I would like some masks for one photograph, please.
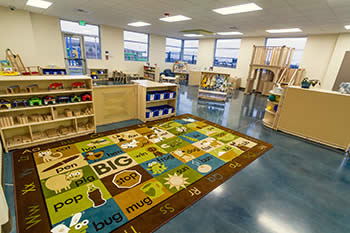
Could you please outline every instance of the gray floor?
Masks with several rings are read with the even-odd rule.
[[[262,126],[262,120],[267,97],[256,95],[245,96],[241,91],[234,92],[230,100],[223,104],[197,100],[197,88],[181,86],[178,104],[177,114],[190,113],[273,144],[273,148],[250,165],[159,229],[159,233],[181,232],[202,233],[222,232],[247,233],[335,233],[350,232],[350,227],[348,223],[350,215],[350,172],[350,164],[345,158],[344,153],[320,145],[307,142],[295,137],[273,131]],[[5,154],[5,192],[12,216],[15,215],[14,207],[13,186],[10,154]],[[134,120],[125,122],[98,127],[98,132],[139,123],[139,121]]]

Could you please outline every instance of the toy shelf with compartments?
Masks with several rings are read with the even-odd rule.
[[[53,76],[0,76],[0,132],[1,138],[5,151],[33,146],[88,134],[96,131],[95,114],[92,96],[92,79],[87,76],[63,76],[55,75]]]
[[[90,69],[90,75],[92,79],[105,80],[109,79],[108,78],[108,69]]]
[[[145,79],[153,81],[159,81],[160,74],[160,70],[159,67],[155,66],[144,65],[143,70],[143,75]]]
[[[227,98],[227,93],[228,79],[230,76],[230,74],[210,71],[201,71],[200,74],[200,80],[198,92],[198,98],[203,99],[222,102],[225,102]]]
[[[177,91],[177,85],[172,83],[159,83],[146,80],[133,80],[134,83],[138,84],[138,119],[139,119],[145,122],[147,121],[151,121],[160,119],[176,115]]]
[[[271,91],[269,92],[270,96],[267,98],[267,103],[263,120],[263,124],[268,127],[276,130],[277,128],[278,119],[280,114],[280,111],[282,107],[283,99],[283,93],[278,93]],[[270,98],[271,95],[275,98],[272,101]]]

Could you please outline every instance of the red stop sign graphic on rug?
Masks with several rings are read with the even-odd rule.
[[[116,174],[113,179],[112,182],[119,188],[131,188],[141,183],[142,175],[138,172],[135,170],[125,170],[121,172]]]

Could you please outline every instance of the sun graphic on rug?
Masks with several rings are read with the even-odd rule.
[[[177,191],[181,188],[186,188],[185,184],[191,184],[186,180],[188,179],[187,177],[183,177],[183,175],[182,173],[179,177],[176,172],[174,175],[169,175],[168,173],[168,178],[164,178],[167,182],[163,184],[167,184],[170,185],[170,189],[174,187],[178,190]]]

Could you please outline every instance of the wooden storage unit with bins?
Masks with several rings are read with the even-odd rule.
[[[230,74],[217,72],[209,71],[201,71],[200,84],[198,91],[198,98],[203,99],[217,101],[221,101],[225,102],[227,97],[228,78],[230,77]]]
[[[177,89],[177,85],[169,83],[159,83],[153,82],[146,80],[135,80],[134,83],[138,84],[138,119],[139,119],[145,122],[147,121],[151,121],[160,119],[176,115]]]
[[[144,78],[152,81],[159,81],[160,71],[159,67],[155,66],[148,65],[144,65],[143,70],[143,74]]]
[[[265,110],[265,114],[263,120],[263,124],[268,127],[270,128],[277,129],[277,125],[279,116],[279,112],[282,106],[283,100],[282,101],[283,95],[283,93],[278,93],[273,91],[269,91],[270,95],[267,99],[267,104]]]
[[[90,75],[92,79],[107,80],[108,78],[108,69],[90,69]]]
[[[90,77],[84,76],[55,76],[14,76],[12,77],[0,76],[0,132],[5,151],[21,148],[38,145],[83,135],[95,132],[96,128],[93,102],[92,99],[92,81]]]

